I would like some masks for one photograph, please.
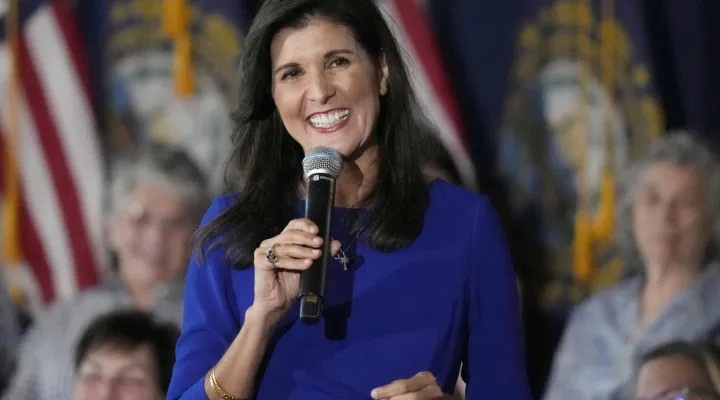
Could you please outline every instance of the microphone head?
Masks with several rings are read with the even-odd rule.
[[[316,146],[311,148],[305,157],[302,161],[304,172],[306,177],[320,173],[328,175],[334,178],[338,177],[343,167],[342,155],[334,149],[326,146]]]

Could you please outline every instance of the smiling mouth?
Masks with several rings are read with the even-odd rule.
[[[318,113],[314,114],[307,119],[310,125],[322,131],[335,130],[343,126],[347,120],[349,115],[349,109],[339,109],[324,113]]]

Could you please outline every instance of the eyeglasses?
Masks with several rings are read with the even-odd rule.
[[[136,228],[145,228],[152,225],[168,231],[174,231],[191,229],[192,225],[190,221],[186,216],[164,217],[160,217],[153,215],[140,205],[138,204],[132,204],[125,213],[124,216],[131,225]]]
[[[683,387],[685,388],[669,390],[663,393],[650,397],[638,397],[634,400],[720,400],[720,395],[713,389],[702,387]]]

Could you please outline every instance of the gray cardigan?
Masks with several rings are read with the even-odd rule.
[[[632,398],[634,369],[640,356],[652,348],[672,340],[694,340],[703,339],[716,340],[715,330],[720,328],[720,264],[710,264],[702,272],[693,284],[677,295],[655,320],[643,331],[636,332],[638,309],[638,298],[642,277],[629,278],[581,303],[572,314],[553,364],[549,385],[545,396],[545,400],[608,400]]]

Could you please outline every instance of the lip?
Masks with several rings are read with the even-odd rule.
[[[306,118],[306,123],[314,130],[321,133],[329,133],[337,131],[341,129],[347,125],[349,118],[350,113],[348,113],[348,117],[331,126],[327,127],[319,127],[312,124],[311,119],[313,116],[327,114],[333,112],[339,111],[350,110],[347,108],[334,108],[336,109],[325,110],[327,111],[317,112],[312,114]]]

